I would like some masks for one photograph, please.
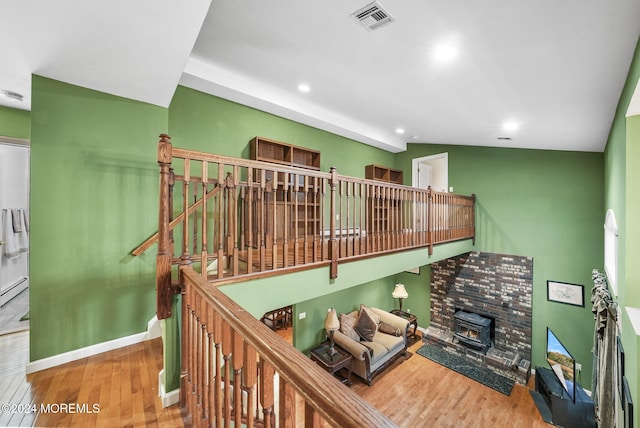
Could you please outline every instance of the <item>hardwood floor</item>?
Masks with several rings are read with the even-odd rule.
[[[99,413],[85,413],[57,412],[34,414],[0,413],[0,426],[115,427],[184,427],[177,404],[163,410],[157,394],[157,375],[162,366],[162,345],[159,339],[119,349],[28,375],[24,369],[28,353],[28,331],[0,337],[0,404],[21,404],[51,405],[52,410],[61,403],[87,404],[91,410],[93,404],[99,405]],[[411,357],[401,358],[382,374],[375,378],[371,388],[354,377],[352,389],[402,427],[518,427],[547,428],[529,394],[527,387],[516,385],[510,396],[506,396],[441,366],[414,353],[422,343],[418,342],[410,347]]]
[[[158,374],[162,367],[162,344],[160,338],[79,360],[53,368],[26,375],[25,370],[28,354],[28,331],[0,337],[0,352],[2,363],[0,367],[0,392],[0,404],[14,405],[14,411],[0,413],[0,426],[21,427],[27,426],[50,427],[131,427],[135,426],[184,427],[178,404],[164,409],[158,396]],[[17,410],[34,405],[40,410],[43,405],[47,411],[36,414]],[[13,363],[5,365],[5,356],[10,356]],[[73,407],[63,408],[70,402]]]
[[[412,355],[407,359],[400,358],[394,365],[375,378],[371,387],[359,381],[354,382],[352,389],[401,427],[510,427],[520,427],[545,428],[549,426],[542,419],[529,393],[529,389],[533,389],[533,376],[527,387],[516,384],[509,397],[414,353],[423,344],[420,340],[409,348]]]

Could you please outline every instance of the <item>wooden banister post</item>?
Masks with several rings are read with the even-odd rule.
[[[170,194],[169,190],[170,180],[170,173],[172,158],[172,147],[170,135],[165,134],[161,134],[158,144],[158,162],[160,170],[160,192],[158,234],[158,245],[156,279],[157,305],[157,319],[163,319],[171,317],[171,306],[173,294],[171,283],[171,262],[172,256],[169,232],[170,204]]]
[[[427,193],[427,234],[428,254],[431,255],[433,254],[433,243],[434,239],[433,234],[433,229],[434,223],[433,225],[434,214],[433,209],[434,211],[433,204],[433,191],[431,187],[432,186],[428,186]]]
[[[330,225],[329,254],[329,258],[331,262],[330,269],[330,278],[333,279],[337,278],[337,273],[338,249],[336,237],[336,188],[338,181],[336,168],[331,166],[330,171],[331,176],[329,181],[330,189]]]

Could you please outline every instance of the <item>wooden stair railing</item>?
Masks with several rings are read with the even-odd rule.
[[[182,281],[182,321],[183,329],[181,383],[181,405],[188,415],[187,420],[195,427],[223,426],[272,427],[320,427],[324,421],[333,427],[391,427],[396,425],[354,392],[290,345],[265,325],[255,318],[218,289],[210,284],[190,266],[182,266],[180,270]]]
[[[179,291],[178,278],[172,279],[172,265],[191,265],[204,279],[221,284],[329,265],[330,278],[338,277],[338,263],[426,246],[431,254],[435,245],[462,239],[475,239],[475,196],[465,196],[340,175],[332,167],[329,173],[258,161],[234,158],[173,147],[169,136],[162,134],[158,146],[158,161],[160,168],[160,204],[158,238],[157,275],[158,319],[170,316],[171,296]],[[135,251],[137,255],[153,243],[153,236]],[[174,212],[180,213],[171,221]]]
[[[207,201],[218,194],[222,187],[216,186],[215,188],[207,192],[204,198],[200,198],[189,207],[186,216],[191,215]],[[150,237],[135,249],[131,252],[135,256],[140,256],[149,248],[158,241],[159,233],[157,232]],[[181,212],[178,216],[169,222],[169,231],[171,231],[179,224],[184,221],[185,213]]]

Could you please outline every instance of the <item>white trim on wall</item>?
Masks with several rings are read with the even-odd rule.
[[[147,331],[105,342],[100,343],[49,357],[27,363],[26,370],[27,374],[54,367],[73,361],[134,344],[160,337],[159,321],[155,315],[148,323]]]

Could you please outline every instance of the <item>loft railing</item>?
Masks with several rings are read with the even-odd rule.
[[[171,316],[171,301],[174,293],[182,293],[182,337],[181,404],[193,426],[207,426],[318,427],[326,423],[339,427],[393,426],[392,422],[286,342],[211,284],[329,265],[331,277],[337,277],[338,262],[425,246],[431,251],[435,244],[474,237],[474,198],[338,175],[334,167],[327,173],[173,148],[169,136],[162,134],[157,148],[160,170],[159,231],[133,252],[138,256],[157,241],[157,313],[159,320]]]
[[[217,284],[329,265],[331,278],[337,277],[339,262],[427,246],[431,254],[434,245],[462,239],[475,239],[474,214],[475,196],[464,196],[339,175],[334,168],[328,173],[264,162],[222,156],[172,147],[170,137],[162,134],[158,146],[158,161],[160,168],[160,205],[158,233],[150,238],[133,252],[137,256],[158,241],[157,273],[158,318],[170,317],[171,296],[179,291],[172,280],[172,265],[191,265],[204,279]]]
[[[388,427],[396,425],[351,390],[302,354],[207,281],[189,266],[181,266],[183,298],[182,323],[184,332],[182,340],[181,402],[193,427],[227,426],[268,427],[323,427],[323,421],[335,427]]]

